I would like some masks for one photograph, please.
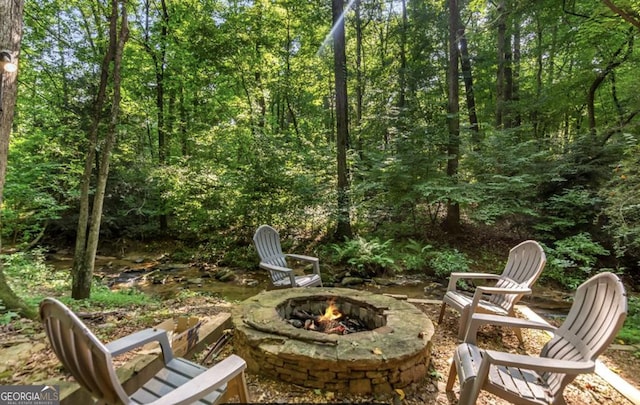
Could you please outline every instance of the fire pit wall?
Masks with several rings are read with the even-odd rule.
[[[235,329],[234,350],[247,361],[249,371],[268,377],[302,386],[337,392],[348,392],[356,394],[387,393],[399,388],[406,388],[426,377],[431,353],[431,341],[434,331],[433,325],[426,315],[409,303],[385,296],[362,291],[338,288],[296,288],[263,292],[243,302],[233,309],[233,320]],[[332,299],[344,315],[356,316],[372,330],[344,335],[330,335],[294,327],[285,320],[298,305],[315,314],[322,311]]]

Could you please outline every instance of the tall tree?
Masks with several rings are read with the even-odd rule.
[[[352,236],[350,217],[349,172],[347,160],[347,150],[349,146],[348,117],[347,80],[345,41],[345,19],[343,13],[344,0],[332,0],[333,41],[334,49],[334,80],[336,103],[336,126],[337,136],[336,140],[337,158],[337,174],[338,178],[337,187],[337,223],[335,237],[339,239]]]
[[[460,65],[465,86],[466,105],[467,107],[469,122],[472,133],[472,148],[478,148],[480,144],[480,129],[476,109],[476,105],[474,91],[471,58],[469,53],[465,29],[465,27],[461,20],[459,7],[456,7],[453,11],[457,12],[455,17],[457,22],[458,31],[457,35],[459,43]]]
[[[165,117],[166,112],[165,103],[166,69],[167,61],[167,50],[169,19],[169,15],[167,5],[165,0],[160,0],[159,17],[160,33],[156,43],[153,42],[151,31],[156,29],[150,25],[152,24],[152,5],[150,0],[144,0],[145,13],[144,40],[143,45],[146,51],[152,60],[155,76],[155,92],[157,124],[158,156],[158,164],[161,166],[165,165],[169,154],[169,149],[167,137],[170,132]],[[159,226],[161,232],[166,232],[168,228],[168,222],[166,213],[159,214]]]
[[[460,129],[459,106],[459,70],[458,65],[459,57],[458,34],[458,9],[457,0],[449,0],[449,50],[448,81],[448,117],[447,115],[448,129],[447,162],[447,175],[453,183],[457,182],[460,147]],[[448,231],[452,233],[458,233],[460,226],[460,207],[457,201],[447,200],[447,216],[445,220],[445,226]]]
[[[4,65],[0,69],[0,116],[0,207],[2,207],[4,186],[6,178],[9,145],[17,96],[17,72],[4,72]],[[23,31],[23,11],[24,3],[20,0],[0,0],[0,51],[6,52],[10,55],[13,65],[17,66]],[[23,315],[30,318],[36,318],[37,313],[17,296],[10,288],[5,277],[3,266],[4,262],[0,258],[0,301],[9,309],[16,310]],[[3,245],[0,239],[0,252]]]
[[[72,298],[77,299],[84,299],[90,296],[93,273],[101,223],[102,212],[112,150],[115,143],[120,103],[121,62],[124,46],[128,38],[128,25],[125,0],[111,0],[111,10],[109,30],[109,43],[102,62],[99,91],[94,102],[94,113],[89,134],[89,145],[86,156],[85,167],[81,183],[81,205],[77,231],[72,276]],[[109,114],[109,120],[104,138],[98,147],[98,141],[108,84],[110,80],[112,84],[112,102]],[[91,216],[89,216],[89,190],[92,177],[94,159],[97,149],[101,152],[93,200]]]

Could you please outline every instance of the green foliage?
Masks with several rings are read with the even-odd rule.
[[[640,258],[640,197],[637,172],[639,148],[633,134],[638,132],[637,46],[624,61],[629,24],[620,18],[606,18],[612,11],[598,2],[573,2],[572,11],[590,18],[565,19],[551,0],[542,0],[521,8],[507,3],[508,26],[518,26],[523,40],[513,84],[515,100],[498,100],[496,91],[495,4],[474,0],[460,8],[470,41],[475,104],[481,131],[476,133],[467,126],[468,106],[460,103],[460,150],[456,157],[448,155],[446,52],[447,14],[443,4],[420,0],[409,3],[406,15],[375,2],[362,2],[361,24],[346,23],[348,61],[368,54],[366,68],[350,65],[349,175],[354,229],[361,235],[373,230],[378,237],[352,249],[345,246],[345,262],[364,272],[384,271],[400,265],[412,272],[430,266],[447,275],[449,258],[433,258],[421,247],[410,244],[393,249],[382,240],[426,240],[445,216],[447,203],[459,203],[463,221],[500,226],[523,235],[542,234],[549,241],[591,231],[603,205],[602,221],[615,242],[616,253]],[[153,8],[140,8],[131,20],[132,39],[124,49],[121,112],[102,218],[101,237],[148,239],[159,235],[161,219],[167,217],[170,235],[204,247],[203,259],[244,266],[248,261],[246,230],[268,222],[329,234],[336,208],[335,117],[332,100],[332,55],[320,46],[331,29],[330,5],[315,2],[267,1],[195,2],[168,3],[168,22]],[[19,90],[0,231],[5,241],[21,244],[32,242],[46,228],[66,242],[75,236],[78,184],[83,166],[101,57],[108,25],[101,10],[84,0],[73,2],[25,2],[24,54],[30,56],[21,61]],[[587,126],[585,96],[597,72],[608,72],[596,94],[593,131]],[[562,252],[557,269],[590,267]],[[446,172],[453,158],[460,163],[455,177]],[[498,108],[505,113],[504,125],[494,125]],[[62,41],[56,33],[76,33],[70,41]],[[166,147],[166,155],[159,150],[161,137]],[[359,49],[355,38],[366,38]],[[230,229],[236,236],[219,236]]]
[[[10,324],[13,319],[18,317],[19,314],[6,308],[3,303],[1,299],[0,301],[0,326],[4,326]]]
[[[636,296],[628,296],[628,310],[627,317],[623,326],[617,336],[618,340],[623,340],[624,344],[631,345],[640,343],[640,298]]]
[[[566,287],[573,290],[580,284],[594,274],[595,270],[594,266],[599,256],[609,255],[609,251],[604,248],[598,243],[592,240],[591,235],[587,233],[581,233],[576,235],[559,240],[554,243],[553,247],[545,246],[544,249],[547,256],[547,261],[546,268],[542,274],[542,279],[553,280]]]
[[[11,155],[11,163],[8,167],[2,209],[2,225],[1,229],[3,240],[13,244],[28,244],[38,237],[43,230],[52,222],[61,218],[62,213],[67,209],[73,194],[71,190],[74,185],[74,179],[69,177],[66,173],[70,163],[57,163],[54,159],[59,157],[56,152],[57,148],[50,143],[46,136],[37,131],[33,131],[29,137],[16,137]]]
[[[19,252],[1,256],[4,263],[4,271],[10,286],[16,294],[31,306],[37,306],[42,299],[48,296],[56,296],[69,305],[82,306],[96,305],[101,307],[112,308],[145,305],[156,302],[155,299],[134,288],[111,290],[95,278],[90,300],[75,301],[65,296],[70,290],[71,277],[69,271],[56,270],[46,265],[43,251],[37,249],[29,252]]]
[[[472,262],[464,253],[460,252],[456,249],[446,249],[433,252],[429,261],[429,265],[439,279],[447,279],[452,272],[469,272],[469,267]]]
[[[601,204],[601,199],[591,191],[587,190],[579,186],[577,187],[563,190],[560,194],[553,195],[543,204],[542,209],[545,215],[541,215],[534,228],[539,231],[552,236],[565,235],[577,229],[584,229],[585,226],[590,225],[597,212],[597,207]]]
[[[612,171],[612,177],[607,187],[602,189],[600,193],[607,203],[604,212],[609,220],[606,228],[613,237],[616,254],[620,256],[627,254],[640,259],[640,176],[636,175],[640,165],[640,147],[635,136],[627,134],[624,141],[630,145],[625,153],[622,161]]]
[[[349,265],[362,276],[371,276],[397,269],[391,250],[392,246],[392,239],[382,242],[376,237],[369,240],[359,236],[353,239],[347,239],[343,244],[331,244],[330,247],[334,254],[333,261],[339,263],[345,263]]]
[[[18,252],[6,255],[2,255],[4,266],[4,272],[7,277],[8,283],[16,294],[32,305],[36,305],[43,296],[36,296],[33,291],[40,291],[41,293],[58,295],[68,291],[71,281],[70,272],[66,271],[57,271],[45,264],[45,256],[42,250],[36,249],[26,252]]]
[[[423,272],[428,265],[428,254],[432,248],[432,245],[422,243],[413,239],[409,239],[400,249],[400,255],[399,260],[402,264],[403,270],[410,272]]]
[[[525,218],[532,218],[537,216],[538,209],[537,198],[537,187],[544,177],[544,172],[540,168],[549,157],[549,152],[541,147],[541,140],[524,138],[515,130],[489,130],[481,145],[481,153],[475,152],[470,153],[467,162],[473,174],[467,187],[471,189],[475,200],[467,209],[469,216],[475,221],[489,225],[493,225],[502,221],[518,222]]]
[[[133,288],[125,288],[116,290],[112,290],[102,284],[96,283],[92,288],[91,296],[89,301],[92,306],[96,305],[105,308],[118,308],[149,305],[156,302],[156,300],[137,289]]]

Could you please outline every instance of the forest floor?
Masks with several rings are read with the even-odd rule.
[[[458,315],[450,310],[441,325],[435,325],[435,331],[429,376],[423,382],[386,396],[361,396],[319,391],[267,379],[254,375],[248,374],[249,389],[252,401],[258,403],[346,403],[365,403],[370,402],[413,405],[422,404],[456,404],[458,384],[454,388],[454,395],[451,399],[445,392],[445,382],[449,372],[450,359],[457,343],[456,336]],[[0,385],[52,384],[55,380],[70,380],[51,350],[39,323],[19,319],[0,331]],[[228,311],[233,304],[216,298],[200,296],[165,301],[157,308],[123,308],[119,310],[111,310],[104,316],[100,315],[84,318],[87,324],[102,341],[109,341],[145,327],[152,326],[166,319],[169,307],[171,316],[188,315],[202,317]],[[632,404],[597,374],[580,375],[565,389],[565,397],[569,405],[611,404]],[[524,347],[520,347],[513,332],[490,326],[481,330],[478,337],[479,344],[484,347],[512,352],[535,354],[548,338],[543,332],[524,331],[525,341]],[[637,388],[640,388],[640,360],[630,351],[609,349],[600,358],[607,366]],[[500,405],[508,403],[483,391],[477,403],[481,405]],[[433,320],[437,319],[439,306],[431,304],[416,304]],[[227,344],[218,358],[223,357],[233,351],[233,344]],[[130,354],[116,358],[117,365],[121,365],[134,355]]]

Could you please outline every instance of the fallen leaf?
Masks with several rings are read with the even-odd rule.
[[[383,353],[381,349],[379,348],[375,348],[372,350],[373,354],[380,355],[384,354]]]

